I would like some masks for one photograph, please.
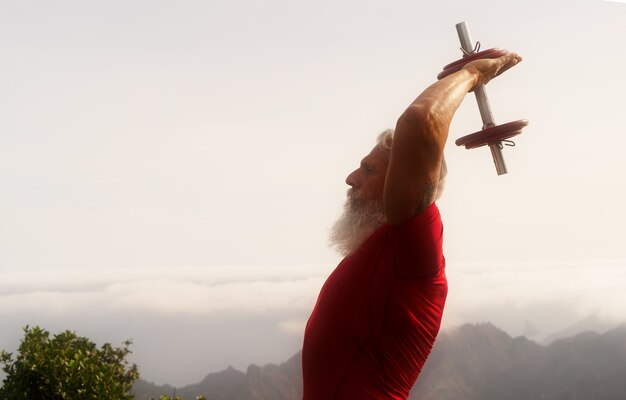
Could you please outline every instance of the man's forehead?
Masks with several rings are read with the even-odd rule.
[[[361,164],[366,164],[370,165],[375,164],[386,164],[389,160],[389,152],[383,149],[379,146],[375,146],[368,155],[367,155],[361,160]]]

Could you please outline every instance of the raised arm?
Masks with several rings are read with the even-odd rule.
[[[443,154],[448,135],[449,127],[455,112],[468,92],[478,85],[485,84],[490,80],[521,61],[521,57],[514,53],[507,53],[499,58],[476,60],[465,65],[461,70],[446,77],[435,83],[422,92],[408,107],[398,119],[391,148],[391,154],[384,187],[384,204],[387,221],[391,224],[399,224],[407,221],[417,213],[432,203],[435,198]]]

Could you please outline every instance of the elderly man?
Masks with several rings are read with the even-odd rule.
[[[442,250],[442,222],[435,201],[441,193],[445,169],[443,154],[451,121],[458,107],[467,93],[520,62],[522,58],[514,53],[505,52],[498,58],[476,60],[468,63],[463,68],[428,87],[400,116],[395,129],[383,132],[377,144],[345,181],[350,187],[344,213],[334,226],[331,238],[345,257],[324,284],[306,328],[303,347],[304,400],[331,400],[406,399],[428,356],[439,330],[447,292],[445,261]]]

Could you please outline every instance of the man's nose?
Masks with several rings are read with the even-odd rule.
[[[355,187],[357,184],[356,173],[357,171],[355,170],[347,176],[346,181],[345,179],[346,184],[352,187]]]

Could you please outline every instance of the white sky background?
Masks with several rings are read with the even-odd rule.
[[[469,151],[453,146],[453,139],[480,129],[480,117],[473,98],[468,97],[452,127],[450,144],[446,152],[451,177],[440,206],[444,218],[451,284],[447,325],[486,318],[519,335],[529,322],[545,332],[556,331],[590,314],[616,322],[626,320],[618,306],[626,265],[624,248],[626,217],[624,112],[626,4],[593,0],[505,2],[480,0],[475,2],[353,1],[214,1],[0,2],[0,264],[0,347],[15,348],[23,325],[37,323],[51,330],[72,329],[103,342],[134,338],[135,356],[146,379],[177,384],[191,383],[226,366],[282,361],[301,346],[301,328],[324,278],[339,259],[327,246],[327,233],[345,198],[345,178],[374,144],[374,140],[435,77],[443,65],[461,57],[454,24],[466,20],[473,37],[486,47],[505,47],[519,51],[525,61],[486,88],[498,123],[524,118],[531,121],[514,148],[504,150],[510,174],[497,177],[487,148]],[[508,305],[525,316],[513,321],[508,313],[492,304]],[[537,315],[537,305],[548,305],[552,316]]]

